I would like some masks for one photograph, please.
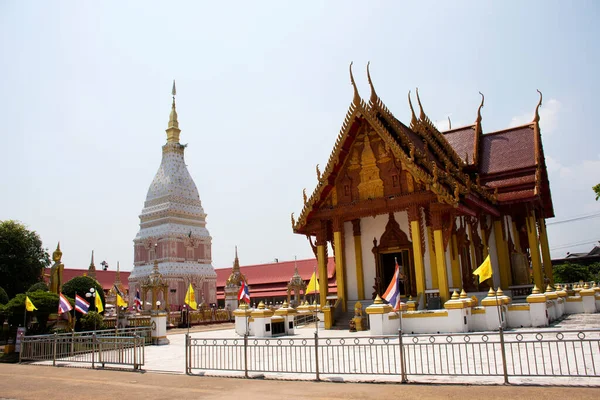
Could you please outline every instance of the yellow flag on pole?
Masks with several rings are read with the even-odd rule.
[[[305,294],[308,295],[308,294],[312,294],[319,293],[319,283],[316,276],[316,272],[313,272],[313,273],[307,286]]]
[[[27,311],[31,312],[37,309],[27,295],[25,301],[25,306]]]
[[[490,259],[490,256],[488,255],[481,265],[474,271],[473,270],[473,275],[478,275],[479,277],[479,283],[481,283],[486,280],[492,277],[492,267]]]
[[[99,313],[103,312],[104,310],[101,297],[98,293],[96,293],[95,300],[95,302],[96,312]]]
[[[117,301],[117,306],[120,307],[127,307],[127,304],[121,296],[121,295],[117,293],[116,295]]]
[[[197,304],[195,298],[195,292],[190,282],[185,298],[184,302],[192,309],[195,310],[197,309]]]

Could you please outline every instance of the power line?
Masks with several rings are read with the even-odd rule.
[[[593,240],[591,241],[585,241],[572,243],[560,245],[552,248],[549,250],[555,250],[567,248],[574,247],[582,245],[596,243],[600,241],[596,240]]]
[[[546,223],[547,226],[551,225],[555,225],[570,222],[600,217],[600,212],[597,213],[582,215],[573,217],[558,221],[553,221]]]

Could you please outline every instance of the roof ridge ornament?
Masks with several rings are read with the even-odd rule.
[[[447,117],[448,120],[449,128],[447,129],[451,130],[452,128],[450,116]]]
[[[482,96],[480,97],[482,97],[480,106],[479,107],[477,113],[477,117],[476,121],[477,125],[480,125],[481,121],[482,121],[481,110],[484,106],[484,94],[481,92],[478,93]]]
[[[353,62],[351,62],[349,68],[351,84],[353,85],[354,92],[353,103],[356,105],[360,105],[361,100],[358,91],[353,75],[352,68]]]
[[[370,86],[371,90],[370,101],[374,104],[377,102],[378,96],[376,93],[370,74],[370,60],[367,64],[367,74],[368,82]]]
[[[534,117],[533,122],[538,123],[540,119],[539,113],[539,109],[542,104],[542,92],[538,89],[536,89],[540,96],[539,101],[536,107]]]
[[[408,95],[408,99],[409,105],[411,112],[411,125],[414,126],[416,125],[417,121],[416,115],[412,104],[411,97],[411,92],[409,89]]]
[[[426,115],[424,112],[420,99],[419,95],[418,88],[416,88],[416,94],[417,100],[420,110],[420,119],[424,120],[426,116]]]

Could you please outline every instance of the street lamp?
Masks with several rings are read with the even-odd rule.
[[[95,290],[95,288],[90,288],[88,292],[88,293],[85,294],[86,298],[90,299],[91,306],[92,305],[93,305],[95,310],[97,311],[95,304],[95,299],[97,294]],[[94,332],[96,329],[96,318],[94,318]]]

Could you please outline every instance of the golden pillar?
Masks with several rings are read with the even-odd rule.
[[[528,236],[528,240],[530,251],[531,260],[533,272],[534,283],[538,288],[545,287],[544,284],[542,267],[540,255],[539,243],[536,224],[535,211],[531,210],[528,214],[526,218],[527,232]]]
[[[510,285],[512,281],[511,277],[509,253],[508,252],[508,245],[505,234],[502,219],[497,219],[493,221],[494,229],[494,233],[497,253],[497,257],[499,265],[500,282],[501,288],[507,289]]]
[[[546,277],[550,280],[550,284],[554,285],[553,273],[550,253],[546,228],[545,219],[540,217],[538,218],[538,222],[540,229],[540,240],[542,253],[543,267]]]
[[[439,288],[438,276],[437,259],[436,250],[434,242],[434,235],[433,230],[431,226],[426,226],[427,232],[426,230],[428,240],[430,257],[430,268],[432,279],[432,288]]]
[[[444,244],[442,226],[442,217],[441,212],[435,212],[432,216],[432,226],[434,238],[437,272],[437,277],[439,288],[439,293],[442,303],[442,304],[450,299],[448,279]]]
[[[328,260],[327,259],[327,222],[322,220],[321,225],[322,225],[317,235],[316,246],[317,244],[317,257],[319,280],[319,287],[320,301],[321,307],[325,305],[327,301],[328,290],[327,267]]]
[[[457,288],[462,288],[462,277],[460,265],[460,260],[458,250],[457,238],[455,233],[452,233],[451,240],[451,268],[452,274],[453,286]]]
[[[342,300],[342,311],[346,313],[346,301],[347,299],[345,281],[344,245],[343,221],[337,219],[334,223],[334,234],[335,260],[336,277],[337,287],[337,293],[338,299]]]
[[[426,281],[421,240],[421,217],[420,212],[417,206],[411,206],[408,211],[408,215],[411,227],[411,236],[413,248],[413,254],[415,275],[417,296],[423,295],[423,298],[425,298]]]
[[[356,271],[356,276],[358,296],[358,300],[365,300],[364,291],[364,279],[362,257],[361,235],[360,226],[360,219],[356,219],[352,221],[353,229],[354,249],[355,253]]]

